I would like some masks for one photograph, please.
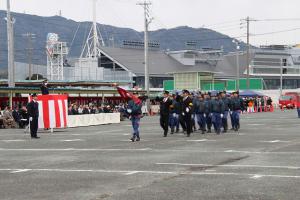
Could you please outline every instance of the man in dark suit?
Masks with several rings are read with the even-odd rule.
[[[27,108],[28,113],[29,117],[30,124],[31,138],[36,139],[40,138],[37,135],[38,126],[39,110],[39,106],[37,100],[37,95],[33,93],[31,102],[28,103]]]
[[[169,120],[170,108],[173,102],[172,101],[169,96],[169,92],[167,91],[165,91],[163,95],[163,98],[160,103],[160,124],[164,131],[164,137],[167,137],[168,132]]]
[[[186,128],[187,133],[187,137],[190,137],[190,135],[192,131],[192,121],[191,117],[193,104],[192,105],[192,100],[189,96],[190,94],[188,90],[184,90],[182,91],[183,93],[182,110],[182,114],[184,123]]]
[[[48,81],[46,80],[44,80],[42,86],[40,87],[41,89],[42,95],[48,95],[49,94],[48,85]]]

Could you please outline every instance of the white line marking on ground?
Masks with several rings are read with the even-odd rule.
[[[134,171],[130,172],[124,174],[126,175],[131,175],[139,173],[138,171]]]
[[[0,148],[0,151],[45,151],[43,152],[51,151],[55,152],[56,151],[102,151],[143,151],[148,152],[146,151],[156,152],[187,152],[206,153],[232,153],[251,154],[272,154],[277,155],[275,154],[282,155],[287,155],[296,154],[300,154],[300,152],[267,152],[261,151],[263,152],[253,151],[239,151],[235,150],[217,151],[202,151],[195,149],[154,149],[150,148],[132,149],[77,149],[73,148],[57,149],[16,149],[4,148]]]
[[[245,125],[252,126],[264,126],[266,124],[247,124]]]
[[[200,140],[187,140],[187,142],[212,142],[217,140],[215,140],[202,139]]]
[[[6,149],[0,148],[0,151],[149,151],[153,149],[149,148],[133,149],[77,149],[73,148],[59,149]]]
[[[132,134],[130,134],[123,134],[123,136],[128,136]]]
[[[9,173],[15,174],[13,173],[19,173],[23,172],[32,171],[29,169],[19,169],[21,170],[16,170]]]
[[[277,140],[274,140],[270,141],[261,141],[259,142],[266,143],[288,143],[291,141],[285,141]]]
[[[59,140],[62,142],[70,142],[83,141],[82,139],[70,139],[66,140]]]
[[[171,175],[169,174],[176,175],[192,175],[207,176],[211,175],[216,176],[241,176],[252,177],[257,176],[257,174],[237,173],[227,173],[207,172],[189,172],[169,171],[144,171],[124,170],[112,170],[92,169],[0,169],[0,171],[15,171],[15,172],[19,171],[21,172],[25,170],[29,171],[38,172],[50,172],[71,173],[85,173],[83,172],[90,173],[113,173],[124,174],[124,175],[133,173],[154,174],[162,174]],[[286,175],[271,174],[267,175],[263,174],[258,175],[262,177],[281,178],[289,178],[300,179],[300,176]]]
[[[283,169],[288,169],[299,170],[300,168],[300,166],[278,166],[260,165],[223,165],[205,164],[194,164],[176,163],[156,163],[156,165],[169,165],[186,166],[196,166],[213,167],[218,167],[235,168],[267,168],[272,169],[270,168]]]
[[[253,179],[258,179],[264,177],[261,175],[255,175],[249,178]]]
[[[2,142],[8,142],[6,143],[13,142],[22,142],[27,140],[0,140]]]

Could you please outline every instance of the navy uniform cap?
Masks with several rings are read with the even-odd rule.
[[[165,92],[163,93],[168,95],[169,93],[169,91],[163,91]]]
[[[182,94],[183,93],[191,94],[190,93],[189,91],[185,89],[186,90],[182,90]]]
[[[35,97],[37,97],[37,95],[38,94],[34,93],[30,96]]]

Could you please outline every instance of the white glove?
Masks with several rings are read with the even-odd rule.
[[[32,121],[34,119],[31,117],[29,117],[29,121]]]
[[[230,111],[230,115],[232,115],[232,113],[234,112]]]
[[[173,117],[175,118],[176,117],[176,113],[173,113]]]
[[[221,116],[222,119],[224,115],[223,114],[219,115]]]
[[[186,111],[188,113],[190,111],[188,107],[187,106]]]
[[[202,115],[205,117],[206,117],[206,114]]]
[[[183,111],[182,115],[185,116],[185,113]]]
[[[129,114],[133,112],[132,111],[131,109],[127,109],[127,111]]]
[[[213,116],[212,112],[211,114],[210,112],[210,116]]]

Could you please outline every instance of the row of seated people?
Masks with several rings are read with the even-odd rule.
[[[13,110],[12,111],[11,107],[7,106],[3,111],[0,111],[0,128],[24,128],[28,125],[29,121],[28,118],[29,118],[26,107],[24,105],[23,107],[19,109],[17,108]]]

